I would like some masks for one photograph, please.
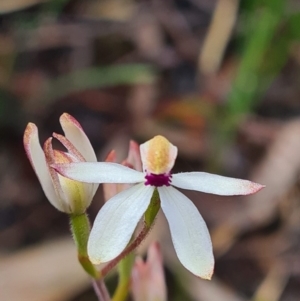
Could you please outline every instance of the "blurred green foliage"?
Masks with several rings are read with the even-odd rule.
[[[221,117],[217,119],[214,135],[213,152],[211,157],[210,168],[214,170],[219,169],[222,164],[223,151],[227,149],[233,142],[239,124],[245,116],[251,113],[264,95],[272,82],[278,75],[289,59],[292,44],[300,42],[300,12],[288,11],[287,7],[288,3],[284,0],[275,0],[271,1],[265,0],[247,0],[241,2],[241,10],[240,14],[244,17],[240,19],[239,25],[242,29],[241,38],[242,42],[239,65],[226,104],[221,113]]]
[[[243,115],[250,112],[269,86],[271,82],[287,61],[289,48],[294,39],[291,33],[291,28],[289,20],[290,16],[286,15],[285,10],[285,0],[275,0],[273,1],[244,1],[245,8],[249,9],[245,13],[249,16],[245,18],[246,26],[246,30],[244,34],[244,44],[236,77],[229,95],[227,105],[226,119],[229,129],[236,126]]]
[[[58,99],[73,93],[89,89],[111,87],[120,85],[141,84],[148,84],[153,82],[155,78],[155,69],[149,65],[137,64],[122,64],[124,65],[119,65],[104,67],[95,67],[77,71],[62,76],[50,82],[45,92],[45,96],[44,101],[48,102],[52,100]]]

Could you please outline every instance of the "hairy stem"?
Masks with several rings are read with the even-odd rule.
[[[70,215],[70,222],[72,235],[77,248],[78,258],[79,261],[84,270],[92,277],[96,279],[100,277],[98,270],[95,267],[90,261],[88,257],[87,250],[87,244],[90,231],[90,224],[89,219],[86,213],[78,215]]]

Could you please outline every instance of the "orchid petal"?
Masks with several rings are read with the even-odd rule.
[[[47,198],[52,205],[58,210],[63,211],[62,206],[55,191],[46,161],[44,153],[39,141],[38,134],[38,130],[35,124],[29,122],[25,130],[24,137],[24,146],[26,153],[35,172],[41,184],[43,190]]]
[[[221,195],[247,195],[252,194],[256,192],[265,187],[265,186],[246,180],[239,179],[221,176],[208,173],[200,172],[189,172],[187,173],[180,173],[172,175],[172,185],[180,188],[214,194]]]
[[[206,279],[210,279],[213,273],[214,261],[212,250],[212,245],[209,233],[205,223],[203,219],[194,204],[183,194],[171,186],[169,187],[158,187],[158,191],[161,199],[161,207],[168,221],[173,242],[175,250],[179,259],[183,266],[197,276]]]
[[[149,173],[160,174],[169,173],[173,166],[174,166],[175,160],[177,156],[177,147],[170,143],[165,137],[161,136],[156,136],[150,140],[145,143],[140,145],[141,157],[143,166],[143,170]]]
[[[70,115],[66,113],[65,113],[61,115],[60,119],[60,123],[62,127],[66,137],[84,157],[86,161],[95,162],[97,162],[97,158],[95,154],[94,150],[89,140],[78,121],[73,117]]]
[[[84,157],[85,161],[93,162],[97,162],[97,158],[94,150],[88,138],[82,128],[80,124],[74,117],[67,113],[65,113],[60,116],[60,123],[67,139],[73,144],[75,151],[80,153]],[[98,189],[98,185],[92,185],[92,191],[90,197],[92,199]],[[69,149],[61,140],[60,142],[70,151],[70,147]]]
[[[55,138],[67,149],[68,153],[69,153],[76,157],[77,161],[81,162],[85,162],[86,161],[85,159],[75,146],[64,136],[59,134],[53,133],[53,137]]]
[[[104,200],[105,202],[109,200],[111,198],[118,193],[118,184],[114,183],[106,183],[102,185],[103,190]],[[111,150],[113,151],[110,151],[105,160],[105,162],[109,162],[113,163],[116,162],[116,155],[115,150]]]
[[[114,163],[116,162],[116,154],[115,150],[111,150],[108,154],[105,160],[105,162],[109,162]]]
[[[88,183],[136,183],[144,181],[144,175],[143,173],[121,165],[116,163],[102,162],[84,162],[80,163],[60,164],[53,164],[52,167],[58,172],[64,176],[69,178],[75,180]]]
[[[88,243],[88,254],[91,260],[95,264],[110,261],[121,253],[128,243],[138,222],[139,221],[149,205],[154,189],[152,186],[146,186],[141,183],[121,192],[105,203],[99,212],[96,218],[92,229],[90,235]]]
[[[57,174],[55,170],[51,168],[48,167],[55,162],[55,156],[59,161],[57,162],[66,162],[70,161],[70,157],[66,156],[63,152],[54,151],[52,147],[52,138],[49,138],[45,141],[44,146],[44,152],[50,176],[52,180],[52,184],[56,193],[56,198],[59,205],[61,211],[69,213],[71,212],[67,202],[66,201],[66,197],[62,188],[59,177],[62,177],[58,174]]]
[[[140,150],[139,146],[135,141],[131,140],[129,146],[129,151],[128,156],[126,160],[127,163],[131,164],[134,169],[138,171],[142,171],[142,164],[141,159]]]
[[[145,263],[142,258],[138,257],[136,259],[132,271],[131,285],[133,297],[134,301],[163,301],[167,300],[167,292],[165,279],[164,275],[162,255],[158,243],[152,243],[149,248],[147,254],[147,260]]]

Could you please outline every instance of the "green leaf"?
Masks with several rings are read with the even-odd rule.
[[[46,95],[44,101],[47,102],[60,98],[70,94],[90,89],[109,87],[120,85],[147,84],[152,83],[156,77],[154,69],[148,65],[136,64],[126,64],[122,65],[119,65],[107,67],[96,67],[78,71],[60,77],[50,82],[46,90]]]

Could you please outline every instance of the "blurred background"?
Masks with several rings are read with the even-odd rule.
[[[157,134],[163,135],[179,148],[179,156],[174,171],[200,170],[234,177],[247,178],[267,186],[262,192],[248,197],[221,197],[192,192],[185,192],[195,203],[206,221],[211,232],[216,260],[215,274],[211,282],[198,279],[186,271],[178,264],[163,215],[159,217],[148,240],[156,239],[161,242],[164,255],[169,297],[173,301],[298,301],[300,297],[300,73],[300,0],[22,0],[0,0],[0,301],[65,301],[96,300],[88,279],[77,263],[76,252],[70,237],[67,216],[57,211],[49,204],[25,155],[22,142],[25,126],[29,121],[37,124],[42,144],[54,132],[62,133],[58,119],[63,112],[68,112],[79,121],[90,139],[100,160],[104,159],[110,149],[116,148],[119,161],[126,157],[130,138],[142,143]],[[88,212],[93,220],[103,202],[100,188]],[[113,275],[108,281],[113,289],[115,281]],[[145,242],[140,251],[147,247]]]

